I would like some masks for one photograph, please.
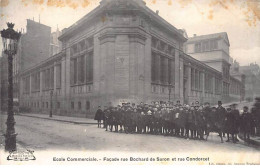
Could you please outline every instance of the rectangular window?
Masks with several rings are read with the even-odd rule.
[[[79,63],[79,79],[80,83],[84,83],[85,79],[85,56],[84,55],[80,57],[79,60],[80,60]]]
[[[77,69],[78,71],[77,66],[77,59],[75,59],[73,60],[74,68],[74,74],[73,75],[74,79],[73,84],[77,84]]]
[[[195,69],[191,68],[191,87],[193,91],[195,88],[195,83],[194,76],[195,72],[194,74],[194,70]]]
[[[206,42],[205,43],[205,51],[209,51],[210,49],[210,45],[208,41]]]
[[[172,84],[172,71],[171,64],[172,66],[171,62],[171,59],[166,58],[168,59],[168,83],[171,84]]]
[[[160,83],[165,83],[165,63],[164,65],[165,61],[164,62],[165,58],[162,56],[160,56]]]
[[[156,70],[157,72],[156,65],[156,56],[153,52],[152,54],[151,63],[151,79],[153,83],[156,82]]]
[[[93,52],[90,52],[92,53],[88,53],[90,54],[86,56],[86,82],[88,83],[93,82]]]
[[[56,88],[60,88],[61,86],[61,64],[58,64],[56,67]]]
[[[71,109],[74,109],[74,102],[71,102]]]
[[[51,88],[50,87],[50,69],[47,69],[47,80],[46,81],[47,85],[47,89]]]
[[[81,110],[81,102],[78,102],[78,109]]]
[[[53,89],[54,87],[54,67],[51,67],[50,70],[50,89]]]
[[[88,101],[86,101],[86,110],[89,110],[90,108],[90,102]]]
[[[57,109],[60,109],[60,102],[57,102]]]

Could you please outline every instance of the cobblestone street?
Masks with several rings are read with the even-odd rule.
[[[203,150],[218,152],[218,151],[225,152],[257,152],[258,150],[253,147],[245,145],[242,139],[238,144],[228,143],[220,143],[220,138],[214,133],[210,134],[208,141],[188,140],[181,138],[158,135],[140,134],[128,134],[111,132],[101,128],[97,128],[97,125],[89,124],[79,124],[65,123],[37,118],[33,118],[25,116],[16,116],[16,131],[18,134],[17,139],[17,143],[25,148],[36,150],[42,150],[55,149],[66,150],[70,149],[75,150],[92,150],[96,151],[100,150],[111,151],[118,151],[141,152],[149,151],[156,152],[177,152],[188,151],[192,152],[201,151],[205,151]]]

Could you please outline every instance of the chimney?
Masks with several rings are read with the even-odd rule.
[[[156,10],[156,14],[158,15],[159,14],[159,10]]]
[[[193,37],[196,37],[198,35],[194,34],[193,33]]]

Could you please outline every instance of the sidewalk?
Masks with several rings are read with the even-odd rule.
[[[35,118],[39,118],[42,119],[58,121],[62,122],[66,122],[76,124],[97,124],[97,122],[93,119],[85,118],[73,117],[63,116],[53,115],[52,117],[48,117],[50,116],[46,114],[42,114],[26,113],[18,113],[20,114],[15,114],[17,115]]]

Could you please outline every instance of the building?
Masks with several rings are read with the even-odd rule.
[[[241,66],[240,68],[240,72],[244,74],[245,74],[245,98],[250,101],[254,100],[256,97],[260,97],[260,69],[259,65],[255,63],[251,63],[250,65],[246,66]]]
[[[153,101],[175,101],[179,100],[183,103],[191,103],[198,100],[202,103],[207,102],[214,104],[223,97],[222,85],[223,81],[223,72],[216,69],[190,56],[183,51],[185,42],[187,41],[184,31],[173,26],[147,7],[143,1],[137,0],[102,0],[99,6],[70,27],[63,30],[59,39],[62,43],[62,50],[61,52],[22,72],[20,87],[21,105],[32,108],[34,112],[49,113],[51,107],[55,108],[54,113],[58,115],[93,117],[96,110],[99,105],[115,105],[125,102],[141,103],[140,102],[150,103]]]
[[[0,104],[1,108],[0,110],[5,111],[3,110],[7,110],[7,98],[8,94],[7,96],[8,84],[8,79],[7,81],[8,76],[7,76],[8,74],[7,69],[8,71],[7,62],[7,56],[3,54],[3,51],[2,53],[2,57],[0,57],[0,68],[1,66],[0,71],[0,97],[1,101]]]
[[[58,39],[58,38],[61,34],[61,31],[59,31],[58,27],[55,32],[51,33],[51,37],[50,50],[50,56],[56,55],[57,53],[61,52],[61,43]]]
[[[230,45],[227,33],[226,32],[222,32],[218,33],[198,36],[196,34],[192,37],[188,39],[188,40],[185,44],[185,52],[190,55],[194,58],[217,70],[217,71],[221,72],[222,76],[221,86],[222,98],[223,102],[240,101],[244,100],[244,91],[245,93],[244,82],[245,80],[243,74],[240,74],[233,70],[234,74],[230,72],[231,68],[231,65],[233,65],[233,60],[229,53],[229,49]]]
[[[48,58],[50,54],[50,42],[51,28],[45,25],[34,21],[27,18],[26,32],[22,32],[22,35],[19,41],[17,53],[13,58],[13,92],[14,102],[19,103],[19,98],[20,72],[31,67],[40,62]],[[2,86],[1,87],[2,107],[5,108],[7,107],[7,85],[8,83],[7,74],[8,63],[7,56],[2,52],[1,64],[2,64],[0,68],[3,75],[1,79]]]

